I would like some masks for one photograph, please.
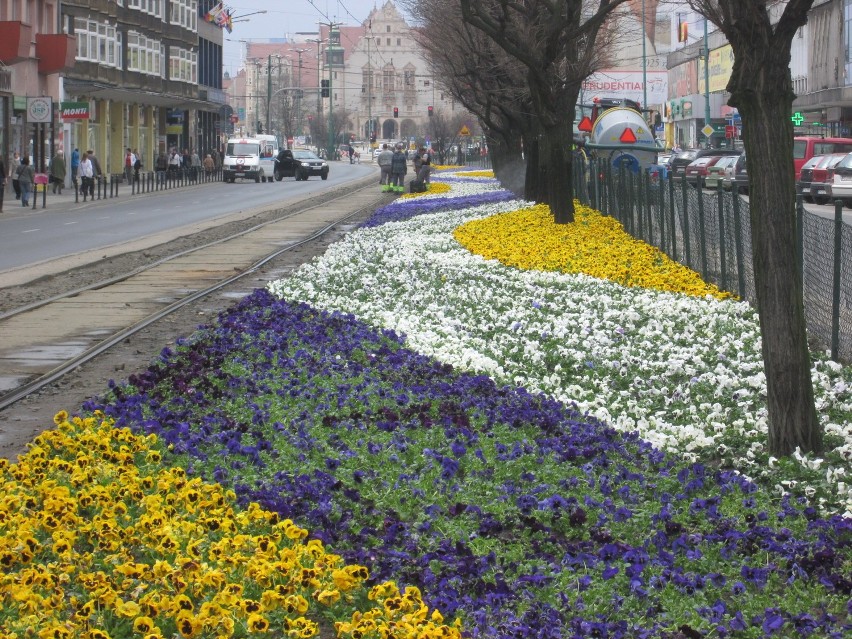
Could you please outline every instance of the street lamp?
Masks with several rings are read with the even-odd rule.
[[[316,38],[307,39],[308,42],[313,42],[317,44],[317,107],[316,111],[317,115],[317,123],[319,123],[319,118],[321,114],[321,87],[320,89],[321,81],[320,69],[321,51],[321,45],[325,43],[327,40]],[[318,149],[319,151],[319,145],[317,145]]]

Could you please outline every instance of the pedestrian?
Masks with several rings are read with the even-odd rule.
[[[71,155],[71,172],[72,182],[76,188],[77,185],[77,180],[78,172],[80,161],[80,154],[79,149],[75,147]]]
[[[165,183],[166,173],[169,168],[169,160],[164,150],[159,152],[155,164],[155,168],[157,176],[157,180],[158,184],[162,185]]]
[[[206,175],[208,179],[211,177],[215,170],[215,163],[213,159],[212,154],[208,153],[205,157],[203,164],[204,170]]]
[[[16,173],[21,191],[21,199],[23,207],[29,207],[29,197],[32,190],[35,173],[33,168],[30,164],[28,157],[24,157],[16,169]]]
[[[350,143],[347,147],[350,163],[351,164],[353,164],[355,160],[355,152],[354,148]]]
[[[95,181],[100,181],[103,177],[103,173],[99,161],[91,149],[87,151],[88,158],[91,163],[92,169],[92,178],[89,182],[89,193],[91,198],[94,198],[95,185]]]
[[[139,183],[140,179],[140,173],[143,168],[143,165],[140,154],[139,154],[137,149],[133,149],[134,163],[133,167],[134,169],[134,181]]]
[[[406,157],[401,144],[397,144],[391,161],[392,191],[399,193],[404,193],[404,180],[407,173],[407,164]]]
[[[170,155],[169,160],[169,172],[175,177],[179,171],[181,167],[181,157],[176,148],[173,148]]]
[[[94,185],[93,185],[95,173],[94,166],[88,151],[83,153],[78,168],[78,173],[80,180],[84,203],[87,199],[87,195],[91,195],[92,199],[94,196]]]
[[[190,161],[191,169],[191,178],[194,182],[198,179],[202,167],[202,163],[200,158],[196,150],[192,150]]]
[[[13,155],[13,160],[9,170],[12,177],[12,183],[16,200],[20,200],[21,196],[20,182],[17,176],[17,169],[21,164],[21,158],[19,152],[15,151]]]
[[[419,174],[422,163],[422,154],[424,149],[422,146],[417,148],[413,157],[412,161],[414,172],[414,179],[418,179]]]
[[[5,189],[5,185],[7,180],[7,173],[5,163],[0,156],[0,213],[3,209],[3,202]]]
[[[127,147],[124,162],[124,172],[126,181],[129,186],[133,180],[133,169],[135,162],[135,158],[133,153],[130,147]]]
[[[61,195],[66,177],[67,169],[63,149],[59,148],[50,162],[50,179],[53,185],[52,190],[53,194],[57,194],[57,188],[60,195]]]
[[[382,149],[382,150],[377,157],[377,162],[381,171],[380,176],[380,185],[383,185],[382,192],[388,192],[392,191],[391,162],[394,154],[390,149],[388,144],[384,143]]]
[[[430,185],[431,163],[431,150],[421,147],[421,166],[419,171],[417,174],[417,179],[426,185]]]

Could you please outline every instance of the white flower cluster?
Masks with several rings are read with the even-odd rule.
[[[408,347],[457,367],[550,395],[626,431],[636,431],[655,445],[697,461],[708,451],[724,455],[735,441],[746,456],[728,461],[748,476],[772,473],[762,444],[767,438],[766,390],[757,317],[748,304],[625,287],[588,276],[517,270],[472,254],[455,241],[452,230],[468,221],[518,209],[529,203],[514,200],[457,211],[435,213],[354,232],[287,279],[270,283],[268,289],[278,296],[324,309],[348,312],[377,327],[393,329],[406,337]],[[843,442],[834,452],[852,463],[852,370],[819,360],[814,367],[814,385],[826,432]],[[827,490],[835,493],[827,505],[852,516],[852,486],[843,467],[822,465]],[[446,197],[457,197],[493,188],[493,180],[483,185],[455,182]],[[809,469],[819,468],[819,461],[799,456],[799,462]]]

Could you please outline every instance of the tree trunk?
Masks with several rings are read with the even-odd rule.
[[[749,169],[751,235],[757,306],[762,334],[762,351],[767,382],[769,427],[768,448],[773,456],[788,456],[798,447],[804,452],[822,453],[822,434],[815,408],[803,302],[803,286],[799,271],[795,238],[795,182],[792,158],[792,125],[790,117],[793,93],[784,85],[784,75],[789,81],[790,71],[782,55],[775,59],[781,68],[769,70],[765,55],[761,60],[760,78],[749,77],[749,86],[761,85],[764,91],[747,90],[736,95],[736,103],[744,124],[744,142]],[[777,90],[765,91],[770,85]]]
[[[544,203],[544,199],[539,162],[540,147],[538,135],[531,132],[528,136],[524,138],[523,151],[526,164],[526,170],[524,187],[525,199],[539,203]]]
[[[574,222],[574,212],[573,183],[571,178],[572,162],[573,125],[572,120],[566,117],[559,120],[551,126],[542,127],[542,134],[539,139],[539,169],[544,202],[548,204],[556,224],[565,224]]]

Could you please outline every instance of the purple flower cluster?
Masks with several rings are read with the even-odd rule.
[[[774,502],[738,474],[681,461],[551,399],[514,387],[499,387],[486,377],[467,375],[406,349],[396,334],[376,331],[346,315],[325,313],[257,291],[160,357],[145,373],[111,386],[109,396],[86,405],[115,417],[117,424],[157,434],[174,452],[165,458],[205,478],[232,486],[243,504],[254,501],[300,523],[349,561],[369,565],[373,579],[419,585],[429,603],[447,615],[461,615],[470,636],[506,639],[513,637],[848,637],[852,629],[852,522],[840,518],[822,519],[805,504],[786,499]]]
[[[455,197],[427,198],[414,198],[398,201],[392,204],[377,209],[369,219],[362,223],[362,227],[375,227],[389,222],[406,220],[418,215],[444,211],[466,209],[486,204],[511,200],[518,198],[512,192],[504,190],[494,190],[478,194]]]

